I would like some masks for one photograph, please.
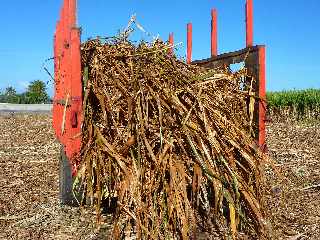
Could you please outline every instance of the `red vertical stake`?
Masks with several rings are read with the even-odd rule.
[[[265,140],[266,136],[266,129],[265,125],[266,115],[266,69],[265,50],[265,46],[261,46],[260,48],[259,46],[259,96],[261,100],[259,103],[259,143],[260,147],[264,150],[266,150],[266,144]]]
[[[212,16],[211,25],[211,57],[217,56],[217,11],[216,9],[212,9],[211,12],[211,18]]]
[[[61,21],[60,19],[57,23],[56,28],[55,42],[55,46],[54,51],[55,49],[55,56],[54,54],[55,60],[55,66],[54,64],[55,70],[54,69],[55,77],[54,96],[53,115],[53,124],[55,131],[55,133],[60,140],[60,136],[59,119],[59,107],[56,103],[56,101],[60,98],[61,94],[61,90],[60,79],[61,74],[60,73],[60,68],[61,60],[60,56],[61,52]]]
[[[72,101],[72,92],[71,73],[71,69],[72,65],[70,61],[71,52],[70,51],[70,36],[71,38],[70,29],[70,0],[64,0],[65,4],[65,34],[64,45],[63,52],[64,50],[63,62],[64,66],[65,64],[64,89],[64,97],[65,101],[68,97],[68,102],[71,103]],[[63,135],[64,139],[65,148],[67,156],[68,156],[68,143],[70,136],[71,122],[69,121],[70,117],[70,108],[67,108],[66,111],[65,120],[66,118],[65,125],[65,131]]]
[[[253,3],[252,1],[254,0],[246,0],[246,46],[248,47],[253,46]]]
[[[57,79],[57,67],[58,63],[57,56],[58,56],[57,51],[57,39],[58,31],[57,29],[58,23],[55,30],[54,41],[53,40],[54,48],[54,78]],[[54,86],[54,95],[53,102],[54,100],[52,111],[52,125],[56,135],[58,136],[58,132],[56,130],[56,108],[55,104],[57,92],[56,83],[55,81]]]
[[[73,136],[78,136],[81,131],[81,120],[77,117],[81,117],[82,101],[81,63],[80,42],[80,31],[76,27],[76,12],[77,8],[76,4],[77,0],[63,0],[63,5],[60,12],[60,18],[57,24],[54,41],[55,71],[55,91],[53,111],[53,125],[57,136],[61,143],[65,146],[65,150],[68,158],[71,159],[74,155],[79,153],[81,148],[81,138],[76,138]],[[67,101],[67,95],[68,97],[68,103],[72,106],[66,108],[65,122],[63,127],[65,132],[61,132],[65,108],[62,104],[57,102],[59,100]],[[71,122],[67,120],[71,118]]]
[[[77,8],[77,1],[75,0],[70,0],[70,26],[72,27],[76,27],[76,23],[77,19],[76,20],[77,12],[76,14]]]
[[[67,150],[67,155],[70,160],[79,153],[81,149],[81,138],[79,135],[81,132],[82,110],[82,92],[81,69],[80,36],[80,31],[76,28],[77,26],[76,12],[77,12],[76,0],[69,0],[69,36],[70,34],[69,42],[70,40],[69,55],[70,68],[69,72],[71,100],[71,106],[69,111],[70,123],[69,134],[69,138],[66,146]],[[73,168],[73,176],[76,172],[76,168]]]
[[[174,43],[174,38],[173,33],[170,33],[169,36],[169,44],[171,47],[169,50],[169,55],[172,56],[174,51],[173,47]]]
[[[188,23],[187,26],[187,63],[190,64],[192,60],[192,23]]]

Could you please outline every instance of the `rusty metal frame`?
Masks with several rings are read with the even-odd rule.
[[[192,63],[200,66],[213,69],[221,67],[228,67],[233,64],[244,62],[246,67],[248,71],[248,75],[252,76],[256,80],[253,88],[255,92],[255,96],[260,100],[256,101],[254,119],[254,129],[255,135],[257,142],[262,149],[266,149],[265,138],[265,129],[266,107],[266,94],[265,87],[266,89],[265,78],[265,45],[259,45],[257,46],[250,47],[237,51],[223,54],[206,59],[194,61]]]
[[[266,55],[266,47],[262,45],[253,46],[253,0],[246,0],[245,9],[246,35],[246,48],[236,51],[218,55],[217,45],[218,45],[217,37],[218,33],[217,28],[217,9],[211,9],[211,58],[200,60],[192,61],[192,23],[188,23],[187,28],[187,58],[186,62],[190,64],[195,64],[213,69],[222,66],[229,66],[232,64],[244,62],[250,76],[254,77],[256,79],[254,88],[256,97],[257,97],[261,100],[256,102],[254,118],[255,124],[255,134],[257,142],[262,149],[266,151],[266,139],[265,141],[266,134],[265,130],[266,108]]]

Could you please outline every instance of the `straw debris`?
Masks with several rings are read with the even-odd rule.
[[[194,238],[204,231],[212,236],[237,239],[241,233],[253,238],[263,237],[265,233],[264,212],[262,203],[263,177],[261,167],[264,158],[253,142],[252,121],[252,108],[247,106],[253,99],[250,87],[253,83],[246,83],[246,69],[233,73],[227,69],[210,70],[186,64],[167,52],[169,45],[158,40],[151,43],[142,42],[137,45],[125,40],[102,43],[98,39],[88,41],[82,45],[82,62],[85,87],[84,96],[83,145],[77,180],[89,200],[97,207],[98,222],[104,200],[108,202],[116,201],[113,214],[114,219],[113,238],[118,239],[133,234],[138,239],[187,239]]]

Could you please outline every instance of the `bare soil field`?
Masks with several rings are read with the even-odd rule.
[[[282,181],[276,180],[274,174],[267,174],[268,179],[271,189],[267,202],[266,202],[270,209],[272,226],[275,233],[274,239],[287,239],[292,240],[305,239],[320,240],[320,122],[309,123],[285,122],[273,122],[268,125],[267,131],[269,154],[275,161],[278,169],[281,175]]]
[[[0,239],[101,239],[110,229],[110,218],[106,217],[105,222],[99,229],[95,226],[95,215],[91,209],[60,207],[58,196],[59,144],[56,140],[51,125],[51,116],[47,114],[0,114]],[[269,155],[274,158],[280,177],[273,172],[267,170],[266,174],[270,188],[267,195],[266,204],[270,211],[270,226],[274,231],[274,239],[287,239],[292,240],[305,239],[320,240],[320,130],[319,123],[272,122],[267,125]]]

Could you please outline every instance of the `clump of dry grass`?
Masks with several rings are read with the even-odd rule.
[[[91,197],[100,213],[102,199],[112,198],[117,200],[114,222],[113,238],[117,239],[123,237],[126,232],[134,232],[138,239],[169,239],[176,238],[187,239],[195,237],[198,232],[216,233],[220,236],[237,238],[239,232],[244,232],[252,238],[265,235],[263,208],[261,204],[261,190],[263,186],[263,176],[260,168],[263,157],[253,142],[251,134],[252,110],[248,109],[247,104],[251,98],[250,87],[240,90],[240,83],[246,84],[246,74],[245,70],[233,74],[226,69],[211,71],[194,66],[187,65],[167,53],[168,46],[158,40],[150,44],[142,43],[136,46],[127,41],[118,41],[103,44],[98,40],[91,40],[82,45],[82,60],[85,86],[83,136],[83,146],[78,174],[87,195]]]

